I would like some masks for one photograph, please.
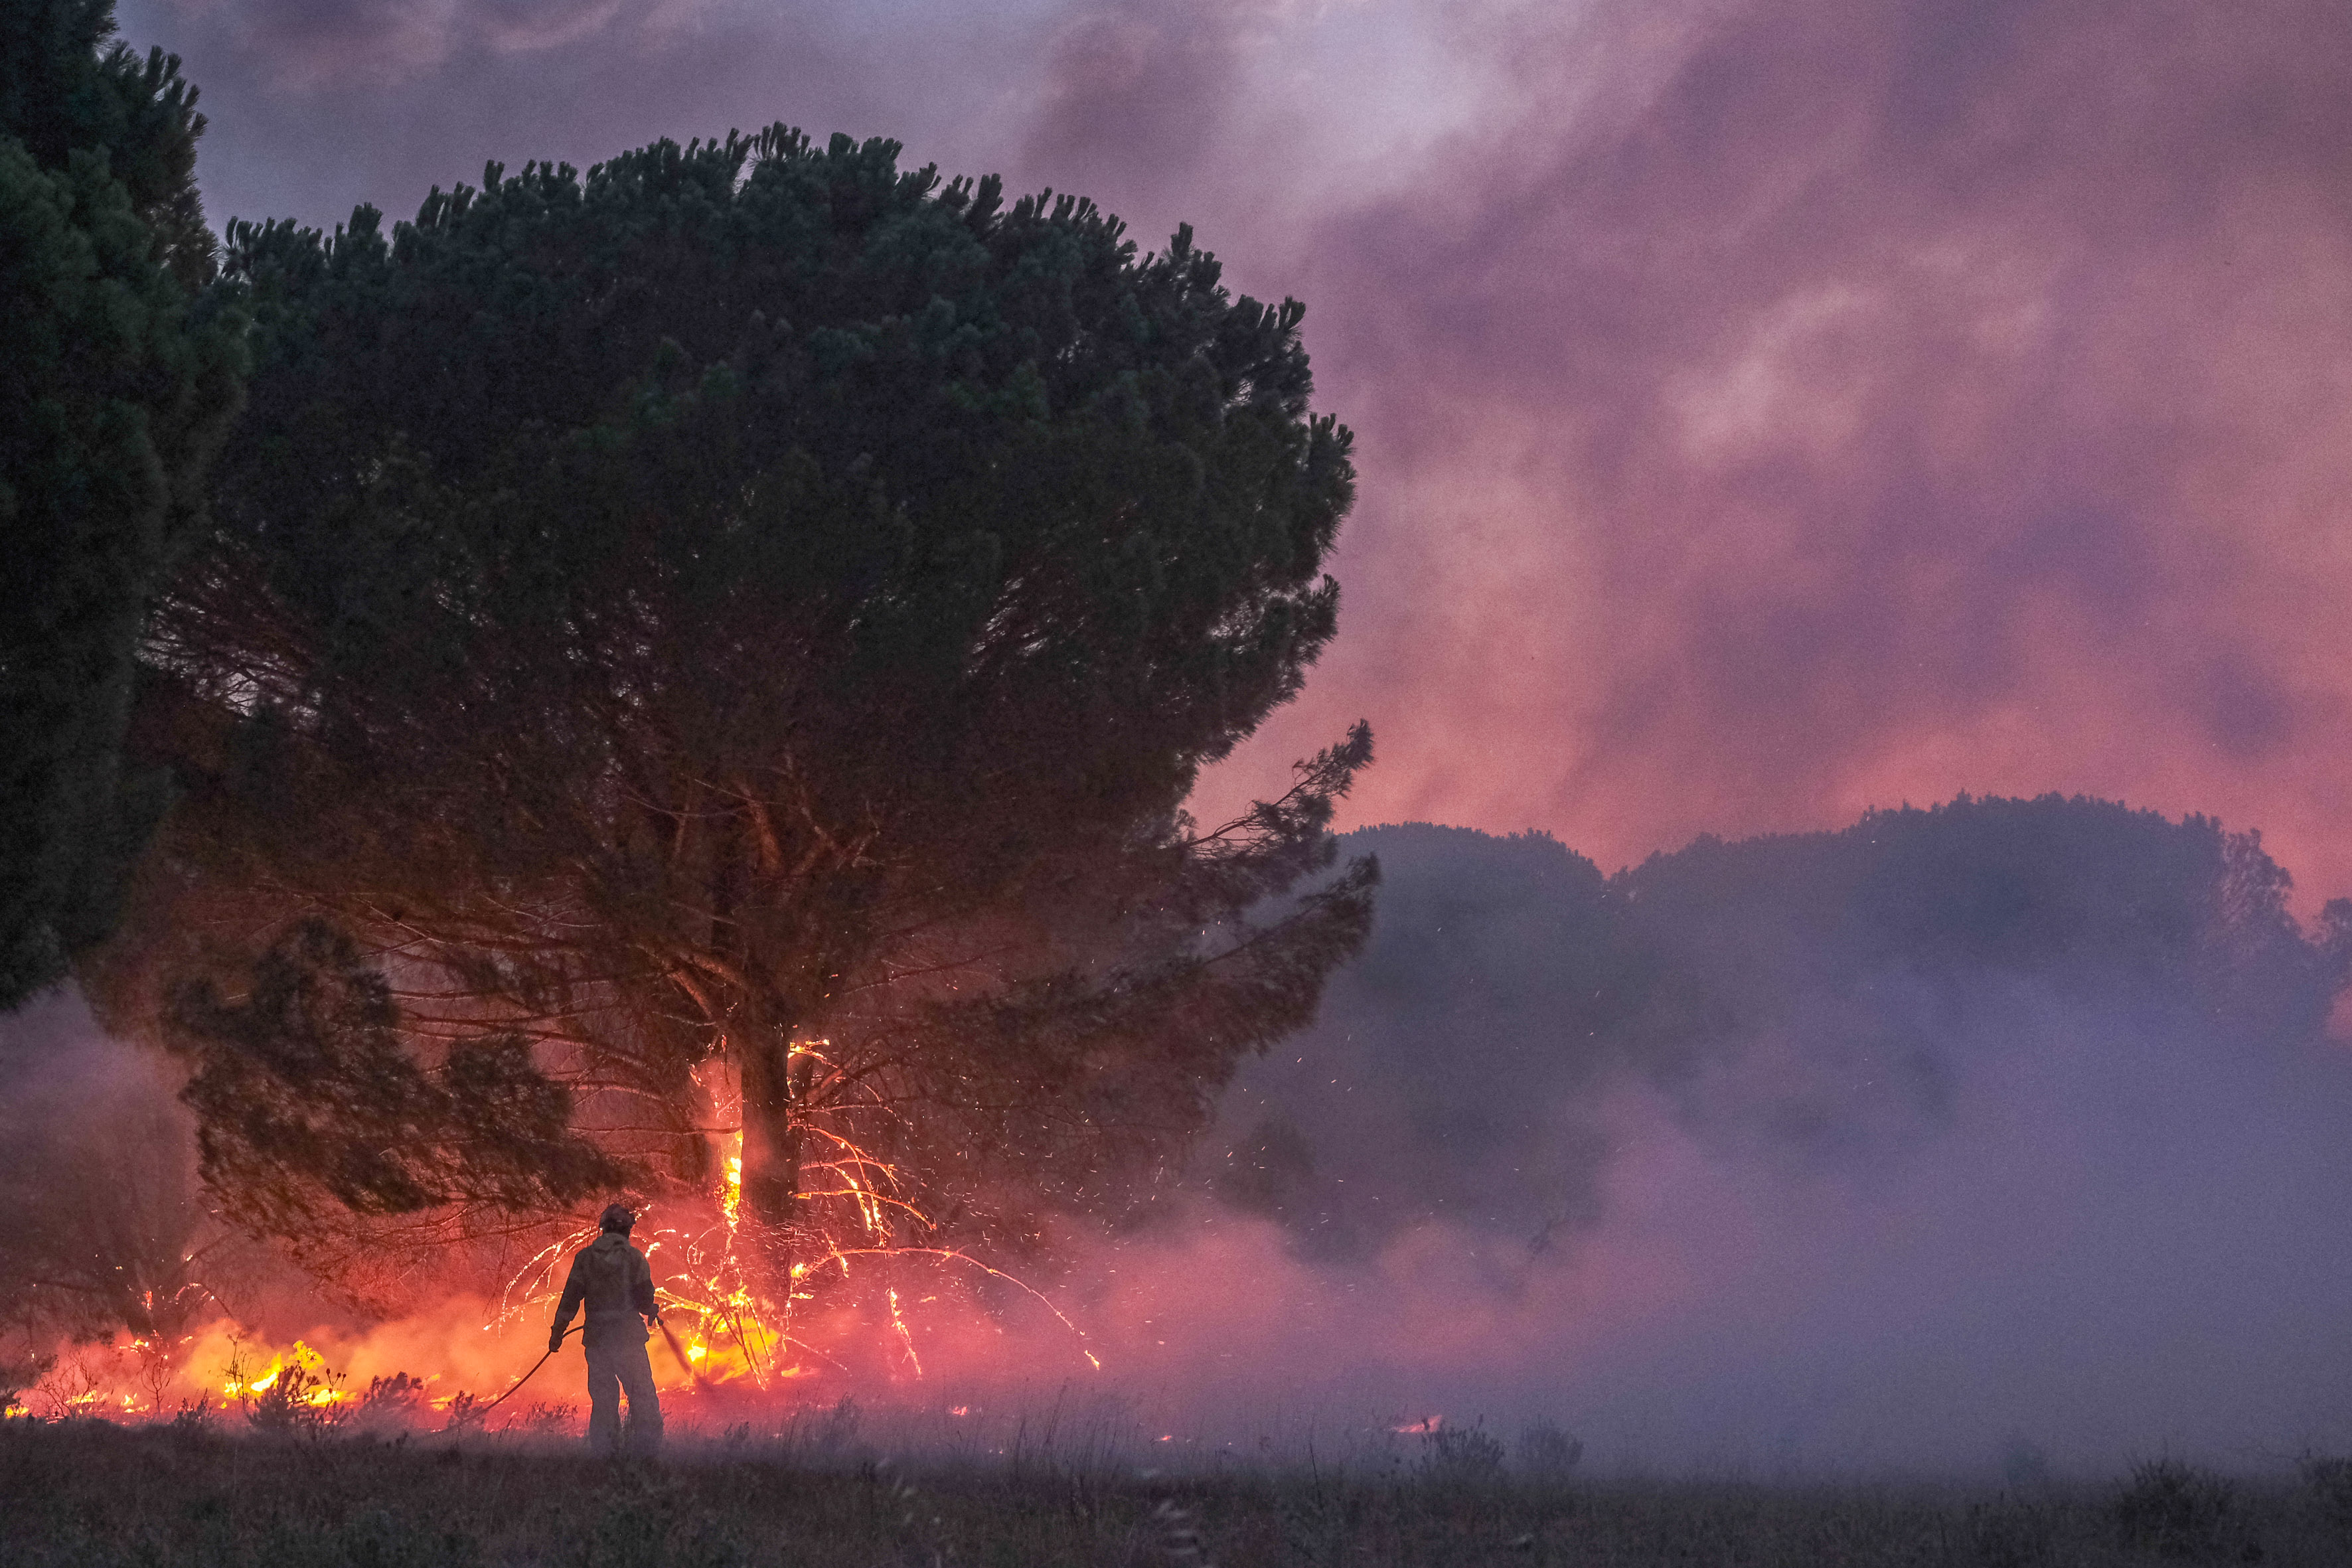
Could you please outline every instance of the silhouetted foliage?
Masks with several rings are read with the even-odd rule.
[[[1417,1478],[1434,1486],[1469,1488],[1496,1486],[1502,1481],[1507,1451],[1502,1440],[1486,1431],[1482,1420],[1468,1426],[1440,1426],[1423,1436],[1420,1456],[1414,1467]]]
[[[161,677],[142,732],[188,788],[142,938],[111,971],[116,1005],[194,973],[245,988],[243,933],[324,920],[387,980],[355,1001],[354,1051],[213,1013],[207,1073],[246,1058],[313,1102],[299,1117],[229,1131],[244,1091],[202,1096],[218,1178],[276,1188],[298,1178],[359,1214],[526,1200],[504,1180],[336,1164],[333,1143],[361,1136],[393,1058],[493,1036],[532,1042],[546,1079],[577,1086],[572,1123],[655,1185],[712,1182],[710,1136],[733,1110],[697,1070],[718,1058],[741,1078],[747,1208],[785,1233],[813,1212],[801,1173],[851,1142],[883,1155],[934,1215],[973,1223],[1008,1182],[1045,1201],[1088,1202],[1197,1123],[1237,1057],[1299,1026],[1369,918],[1370,863],[1328,879],[1331,805],[1371,752],[1366,730],[1302,766],[1290,795],[1202,833],[1179,809],[1195,777],[1290,697],[1334,627],[1336,589],[1318,566],[1353,494],[1347,431],[1312,414],[1298,307],[1231,299],[1187,232],[1145,258],[1092,205],[898,170],[891,142],[812,144],[783,128],[716,143],[657,144],[579,175],[541,164],[433,197],[387,237],[371,208],[331,237],[284,225],[234,227],[227,262],[257,321],[253,413],[223,461],[206,552],[172,595],[154,643]]]
[[[1574,1470],[1585,1454],[1583,1441],[1554,1422],[1538,1418],[1524,1427],[1515,1448],[1514,1464],[1523,1476],[1540,1479],[1563,1479]]]
[[[2308,1451],[2298,1458],[2296,1468],[2306,1493],[2321,1518],[2348,1542],[2352,1542],[2352,1458]]]
[[[1702,1138],[1741,1142],[1777,1163],[1838,1163],[1930,1137],[1946,1116],[1957,1060],[1975,1041],[2034,1032],[2049,1022],[2150,1043],[2191,1033],[2240,1054],[2302,1048],[2319,1039],[2352,963],[2352,901],[2336,900],[2306,933],[2287,910],[2288,879],[2254,836],[2102,802],[2050,796],[1875,812],[1842,832],[1696,842],[1606,878],[1591,863],[1541,835],[1507,839],[1424,824],[1363,829],[1347,841],[1382,860],[1382,910],[1362,959],[1338,975],[1320,1020],[1286,1058],[1252,1068],[1227,1104],[1209,1182],[1242,1208],[1279,1216],[1312,1249],[1348,1255],[1430,1218],[1518,1232],[1537,1252],[1596,1216],[1610,1141],[1591,1113],[1612,1082],[1640,1081],[1661,1092]],[[1280,1203],[1268,1201],[1270,1126],[1282,1127]]]
[[[124,769],[121,753],[144,607],[201,524],[202,476],[236,409],[242,350],[235,311],[201,294],[214,260],[192,173],[203,120],[174,58],[114,43],[111,0],[0,0],[0,525],[11,576],[0,603],[0,1009],[61,977],[67,960],[113,929],[123,882],[166,804],[168,779],[159,769]]]
[[[197,1065],[182,1097],[199,1117],[199,1173],[233,1217],[261,1232],[307,1239],[341,1217],[320,1199],[360,1214],[401,1214],[461,1201],[526,1210],[572,1202],[626,1180],[626,1171],[570,1131],[571,1094],[536,1071],[526,1042],[514,1034],[493,1034],[451,1042],[436,1063],[421,1064],[404,1048],[386,981],[348,937],[318,921],[302,921],[253,964],[247,995],[229,1003],[208,980],[188,981],[171,1000],[169,1028]]]
[[[2135,1465],[2129,1480],[2117,1493],[2112,1506],[2116,1532],[2123,1545],[2168,1558],[2201,1561],[2219,1554],[2242,1525],[2239,1489],[2230,1479],[2171,1459],[2157,1459]],[[2246,1561],[2260,1561],[2259,1551]]]

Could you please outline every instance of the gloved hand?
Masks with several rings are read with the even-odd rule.
[[[549,1352],[552,1353],[560,1349],[565,1336],[565,1331],[560,1328],[551,1330],[549,1343]]]

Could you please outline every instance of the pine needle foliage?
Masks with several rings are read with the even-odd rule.
[[[1354,492],[1348,431],[1312,410],[1299,305],[1232,298],[1187,230],[1149,256],[1089,202],[898,169],[893,142],[814,142],[783,126],[714,142],[659,143],[588,171],[538,164],[433,196],[390,233],[368,207],[331,236],[282,224],[233,226],[226,262],[257,321],[253,413],[223,461],[207,547],[160,617],[148,737],[188,790],[140,956],[116,965],[119,995],[236,994],[263,948],[280,964],[330,952],[320,921],[385,976],[376,1031],[415,1075],[486,1038],[521,1042],[568,1100],[570,1129],[647,1191],[710,1185],[715,1139],[743,1130],[743,1205],[786,1249],[813,1240],[849,1177],[869,1232],[877,1193],[901,1240],[947,1228],[1026,1235],[1041,1205],[1109,1202],[1193,1127],[1237,1058],[1306,1022],[1327,973],[1362,940],[1375,868],[1332,868],[1331,808],[1371,752],[1364,728],[1301,766],[1288,795],[1204,830],[1181,810],[1195,779],[1292,695],[1335,626],[1338,590],[1320,567]],[[499,1181],[450,1187],[334,1168],[331,1129],[376,1115],[320,1089],[317,1152],[246,1162],[266,1140],[219,1109],[206,1122],[222,1169],[265,1186],[280,1229],[377,1212],[524,1202]],[[174,1037],[215,1073],[256,1048],[215,1005],[163,1006]],[[586,1202],[613,1172],[545,1140],[537,1203]],[[360,1098],[420,1093],[391,1070]]]
[[[236,313],[208,289],[215,253],[192,175],[202,121],[175,57],[138,55],[114,38],[111,0],[0,0],[0,531],[11,576],[0,601],[0,1009],[64,977],[67,963],[112,930],[123,885],[169,797],[164,773],[122,766],[143,612],[202,524],[202,475],[236,412],[243,350]]]

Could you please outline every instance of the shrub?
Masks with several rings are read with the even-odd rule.
[[[1549,1420],[1538,1419],[1523,1428],[1517,1446],[1518,1469],[1531,1477],[1561,1479],[1572,1472],[1580,1460],[1584,1447],[1581,1440]]]
[[[2169,1458],[2143,1462],[2134,1468],[2131,1477],[2112,1503],[2112,1517],[2124,1545],[2169,1557],[2186,1558],[2213,1554],[2221,1550],[2235,1521],[2238,1501],[2237,1489],[2232,1482]]]
[[[1502,1442],[1485,1431],[1482,1422],[1468,1427],[1439,1427],[1425,1434],[1417,1471],[1424,1479],[1451,1484],[1487,1483],[1501,1477],[1506,1452]]]
[[[2299,1460],[2297,1469],[2305,1488],[2325,1517],[2346,1531],[2352,1531],[2352,1458],[2306,1454]]]
[[[316,1436],[342,1424],[350,1410],[341,1400],[341,1374],[289,1363],[266,1389],[245,1399],[247,1419],[256,1430],[268,1435]]]
[[[370,1432],[416,1427],[425,1418],[425,1383],[402,1372],[373,1377],[368,1387],[351,1402],[349,1419],[356,1428]]]
[[[48,1369],[47,1360],[26,1357],[18,1358],[0,1354],[0,1419],[14,1415],[26,1415],[30,1413],[22,1404],[21,1395],[38,1383]]]
[[[2047,1503],[2026,1503],[2006,1499],[1993,1503],[1969,1503],[1962,1518],[1959,1535],[1969,1554],[1964,1559],[1983,1568],[2027,1568],[2052,1561],[2058,1536],[2058,1512]]]

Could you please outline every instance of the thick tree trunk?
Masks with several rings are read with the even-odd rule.
[[[773,1236],[794,1221],[800,1185],[801,1141],[792,1080],[790,1043],[782,1032],[762,1031],[761,1037],[741,1047],[742,1209],[752,1221]]]

